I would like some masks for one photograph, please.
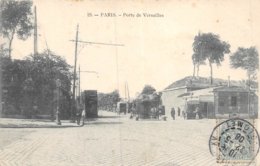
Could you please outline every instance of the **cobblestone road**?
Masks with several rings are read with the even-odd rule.
[[[35,130],[29,134],[0,149],[0,166],[14,166],[18,165],[27,166],[45,166],[54,165],[61,166],[106,165],[168,165],[173,165],[196,166],[203,165],[207,166],[216,164],[215,158],[209,154],[208,143],[209,136],[215,124],[215,120],[192,120],[186,121],[182,120],[154,121],[137,121],[131,120],[126,117],[112,117],[102,118],[95,121],[88,122],[84,127],[60,128],[49,128],[27,129],[21,129],[24,131]],[[0,129],[0,131],[16,129]],[[108,113],[102,112],[103,116]]]

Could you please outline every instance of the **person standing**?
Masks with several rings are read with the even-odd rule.
[[[171,115],[173,119],[174,121],[175,119],[175,110],[173,106],[171,110]]]
[[[179,106],[177,110],[178,112],[178,116],[180,116],[180,113],[181,111]]]
[[[196,107],[195,112],[196,115],[195,116],[196,119],[200,119],[199,114],[200,114],[200,110],[199,107]]]
[[[82,126],[84,126],[84,122],[86,117],[86,112],[84,108],[83,109],[81,115],[82,122]]]
[[[81,114],[80,109],[77,109],[76,117],[77,119],[77,125],[80,125]]]

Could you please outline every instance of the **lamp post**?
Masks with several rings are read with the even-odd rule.
[[[60,116],[60,91],[61,83],[60,79],[58,79],[56,80],[57,94],[57,104],[56,117],[56,121],[57,125],[61,125]]]

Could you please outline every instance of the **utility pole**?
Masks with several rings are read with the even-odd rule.
[[[76,74],[77,58],[77,51],[78,43],[88,44],[103,45],[118,46],[125,46],[122,44],[114,44],[110,43],[96,42],[90,42],[86,41],[78,40],[78,33],[79,25],[77,25],[76,38],[75,40],[71,40],[69,41],[75,42],[75,53],[74,68],[73,86],[73,102],[75,105],[75,88]],[[74,114],[74,110],[72,110],[76,107],[72,107],[72,109],[71,118],[73,119]]]
[[[38,46],[38,42],[37,35],[38,37],[37,30],[37,16],[36,5],[34,8],[35,21],[34,19],[34,56],[38,53],[38,49],[37,44]]]
[[[129,92],[128,81],[126,85],[127,85],[127,91],[128,103],[130,100],[130,96]]]
[[[3,93],[2,89],[3,85],[2,74],[2,55],[0,55],[0,118],[2,118],[3,109],[2,106],[2,91]]]
[[[73,83],[73,92],[72,96],[73,94],[72,98],[73,97],[71,113],[71,120],[74,121],[73,118],[74,120],[74,116],[75,110],[74,110],[75,108],[75,103],[76,105],[75,100],[75,89],[76,73],[77,58],[77,54],[78,38],[78,33],[79,25],[77,25],[76,37],[75,44],[75,48],[74,63],[74,68]]]
[[[81,73],[80,69],[80,65],[79,68],[79,75],[78,73],[79,77],[79,83],[78,88],[79,100],[79,104],[81,104],[81,96],[80,83],[80,71]]]
[[[125,83],[125,101],[127,101],[127,93],[126,82]]]

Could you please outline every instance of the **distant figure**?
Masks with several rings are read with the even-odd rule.
[[[183,118],[186,119],[186,113],[183,109],[182,114]]]
[[[56,112],[56,121],[57,125],[61,125],[60,115],[60,111],[58,109]]]
[[[173,119],[174,121],[175,119],[175,110],[173,106],[171,110],[171,115]]]
[[[81,113],[79,109],[78,108],[76,115],[77,120],[76,118],[77,121],[77,125],[80,125]]]
[[[82,126],[84,126],[84,122],[86,117],[86,113],[85,109],[83,109],[81,115],[82,122]]]
[[[178,116],[180,116],[180,113],[181,111],[179,106],[177,110],[178,112]]]
[[[196,107],[195,112],[196,115],[195,116],[196,119],[200,119],[199,115],[200,111],[199,107]]]
[[[159,119],[160,114],[160,110],[156,108],[155,109],[156,119]]]
[[[79,126],[82,119],[82,125],[84,125],[84,121],[86,112],[82,104],[81,103],[78,107],[76,115],[77,119],[77,123]]]

